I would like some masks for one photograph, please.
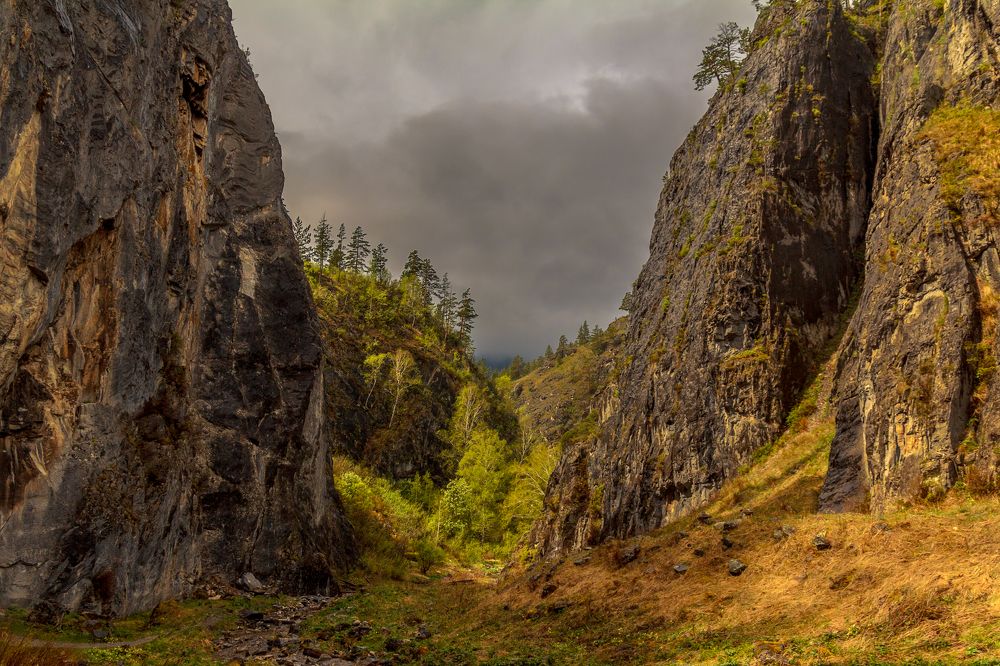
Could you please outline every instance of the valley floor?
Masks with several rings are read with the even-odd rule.
[[[640,539],[615,543],[491,575],[454,567],[440,567],[429,577],[411,574],[406,581],[354,577],[361,590],[336,599],[252,597],[164,605],[151,623],[149,614],[112,623],[104,640],[134,642],[130,645],[73,651],[73,658],[95,664],[346,663],[509,664],[1000,664],[1000,498],[976,496],[960,485],[935,502],[906,506],[881,516],[816,514],[816,500],[825,474],[833,425],[821,399],[822,376],[793,414],[788,432],[722,491],[703,516],[686,519]],[[79,618],[67,620],[64,632],[30,626],[19,612],[7,612],[0,629],[44,641],[94,641]],[[741,576],[729,575],[733,559],[747,565]],[[5,658],[0,639],[0,666],[33,662]]]
[[[640,539],[637,559],[622,566],[623,544],[611,544],[552,565],[537,567],[506,582],[459,569],[414,581],[371,581],[363,591],[316,604],[313,600],[263,597],[187,602],[169,606],[152,627],[148,615],[113,623],[107,641],[153,640],[141,644],[74,651],[74,656],[95,664],[323,663],[354,663],[493,664],[914,664],[945,663],[1000,664],[1000,507],[996,501],[954,497],[933,508],[925,507],[878,519],[862,516],[815,516],[769,515],[757,511],[726,536],[735,544],[726,550],[716,527],[697,523]],[[94,641],[76,621],[64,632],[42,631],[15,613],[3,617],[5,627],[18,635],[32,634],[43,641]],[[727,563],[735,557],[749,565],[740,577],[729,576]],[[822,532],[833,546],[817,551],[813,537]],[[775,538],[781,527],[795,529],[788,538]],[[684,575],[673,571],[676,563],[690,566]]]

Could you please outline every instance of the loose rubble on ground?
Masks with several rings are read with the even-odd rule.
[[[380,630],[368,622],[356,619],[319,632],[315,639],[304,638],[300,635],[304,622],[328,607],[336,599],[323,596],[303,596],[288,604],[278,604],[267,611],[243,610],[238,627],[222,634],[215,642],[216,656],[225,664],[276,664],[280,666],[375,666],[398,663],[400,657],[413,658],[424,652],[419,643],[431,637],[431,631],[424,623],[416,622],[411,637],[403,639],[392,637],[385,638],[384,652],[374,652],[352,643]],[[330,650],[328,644],[336,636],[346,637],[341,648]]]

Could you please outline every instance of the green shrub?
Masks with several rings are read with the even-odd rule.
[[[435,566],[442,564],[445,559],[445,555],[444,550],[428,537],[424,537],[417,541],[414,548],[415,559],[421,573],[426,575]]]

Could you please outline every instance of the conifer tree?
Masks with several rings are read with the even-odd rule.
[[[552,345],[547,345],[546,350],[544,354],[544,358],[547,359],[551,360],[553,358],[554,354],[553,350],[551,346]]]
[[[336,237],[337,241],[336,246],[332,249],[331,254],[330,265],[339,270],[344,270],[345,258],[345,250],[344,243],[346,239],[346,230],[345,225],[341,222]]]
[[[620,303],[619,309],[626,312],[630,312],[633,306],[633,291],[628,291],[623,297],[621,304]]]
[[[471,295],[471,289],[466,289],[462,294],[459,302],[457,314],[458,322],[458,329],[464,346],[471,347],[473,324],[474,320],[478,317],[475,307],[475,302]]]
[[[387,247],[382,243],[378,243],[372,252],[369,267],[369,274],[380,284],[386,284],[392,279],[387,268]]]
[[[559,339],[557,348],[556,352],[556,356],[559,360],[563,358],[567,355],[569,348],[569,343],[567,338],[565,335],[561,335]]]
[[[590,332],[588,322],[585,320],[578,330],[577,344],[582,345],[587,343],[590,339]]]
[[[324,212],[324,214],[316,229],[315,236],[314,258],[321,270],[327,266],[332,254],[332,242],[331,229]]]
[[[433,299],[439,296],[440,288],[440,280],[435,269],[429,259],[423,259],[421,263],[419,276],[424,289],[425,297],[425,303],[428,307],[433,303]]]
[[[702,59],[698,69],[693,78],[697,90],[702,90],[716,80],[722,86],[738,71],[741,62],[749,50],[750,30],[746,28],[741,28],[736,22],[728,22],[719,25],[719,32],[703,50]]]
[[[509,377],[513,380],[519,379],[527,373],[527,366],[523,358],[519,355],[515,355],[511,361],[507,371]]]
[[[423,262],[417,250],[411,250],[408,256],[401,274],[401,278],[412,277],[420,279]]]
[[[441,281],[439,297],[438,310],[439,317],[441,321],[443,329],[446,335],[451,332],[456,312],[459,302],[457,296],[452,290],[448,274],[446,272]]]
[[[356,273],[361,273],[364,269],[370,255],[370,246],[365,233],[360,226],[357,226],[352,234],[351,239],[347,248],[345,261],[346,269]]]
[[[604,331],[599,325],[595,325],[591,332],[590,339],[595,340],[599,338],[603,335]]]
[[[303,223],[300,217],[296,217],[293,227],[293,232],[298,248],[301,260],[305,262],[312,260],[312,231],[307,225]]]

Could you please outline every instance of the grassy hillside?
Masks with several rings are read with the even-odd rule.
[[[326,348],[325,409],[336,456],[333,462],[335,482],[361,542],[365,569],[370,573],[395,579],[424,574],[447,560],[497,568],[511,555],[521,538],[540,513],[546,482],[559,452],[555,444],[525,436],[515,413],[508,377],[495,378],[472,359],[471,338],[447,311],[441,293],[419,275],[406,275],[397,280],[383,272],[345,270],[308,263],[307,270]]]
[[[512,394],[523,427],[534,436],[557,443],[570,431],[586,420],[597,396],[606,385],[614,367],[614,362],[624,334],[626,320],[622,318],[613,322],[607,329],[586,343],[571,345],[562,356],[555,354],[537,359],[528,373],[514,381]]]

